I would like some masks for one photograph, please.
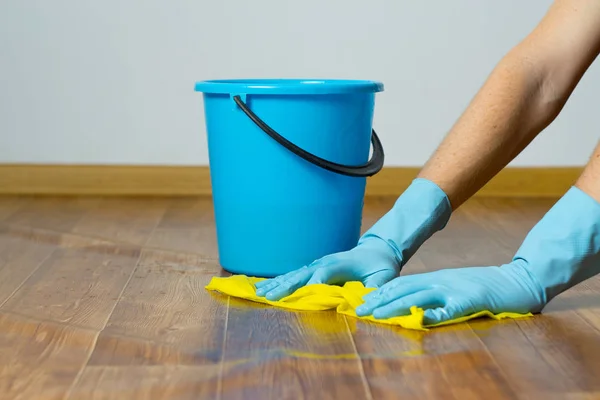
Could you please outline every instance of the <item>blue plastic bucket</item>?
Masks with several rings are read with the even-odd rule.
[[[211,180],[220,266],[229,272],[261,277],[273,277],[301,267],[328,254],[348,250],[355,246],[360,236],[366,177],[376,174],[383,167],[384,155],[381,143],[372,128],[375,93],[384,90],[380,82],[345,80],[220,80],[197,82],[195,90],[203,93]],[[371,141],[373,145],[373,153],[369,161]]]

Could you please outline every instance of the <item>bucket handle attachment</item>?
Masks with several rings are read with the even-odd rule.
[[[380,171],[383,167],[384,161],[384,152],[382,144],[374,129],[372,131],[371,142],[373,146],[373,153],[371,159],[365,164],[358,166],[350,166],[332,162],[319,157],[297,146],[282,136],[270,127],[253,112],[248,107],[239,95],[236,95],[232,98],[245,114],[260,128],[268,135],[287,149],[305,160],[315,165],[325,169],[339,174],[356,177],[369,177],[374,175]]]

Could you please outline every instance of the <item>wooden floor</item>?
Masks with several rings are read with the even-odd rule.
[[[495,322],[483,319],[421,333],[369,323],[327,312],[290,312],[214,294],[203,289],[213,275],[224,275],[218,263],[210,199],[0,198],[0,399],[133,399],[142,398],[189,399],[330,399],[372,399],[391,398],[414,399],[585,399],[600,398],[600,278],[591,279],[557,298],[541,315],[530,319]],[[408,273],[471,265],[495,265],[508,261],[526,234],[553,202],[545,200],[508,200],[480,199],[472,201],[456,213],[448,227],[427,243],[404,269]],[[368,199],[365,212],[365,227],[369,226],[392,205],[393,199]]]

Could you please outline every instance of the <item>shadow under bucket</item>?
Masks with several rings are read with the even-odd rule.
[[[380,141],[372,128],[375,94],[383,90],[383,83],[358,80],[257,80],[218,80],[198,82],[194,89],[203,93],[211,180],[220,264],[226,270],[233,273],[261,277],[273,277],[304,266],[325,255],[348,250],[355,246],[360,236],[366,178],[380,172],[384,162],[384,152]],[[371,142],[373,146],[373,153],[369,161]]]

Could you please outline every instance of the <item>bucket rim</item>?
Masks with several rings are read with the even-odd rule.
[[[195,91],[206,93],[219,94],[330,94],[369,93],[380,92],[384,90],[384,86],[382,82],[367,80],[331,79],[268,79],[253,78],[249,79],[221,79],[200,81],[195,83]]]

